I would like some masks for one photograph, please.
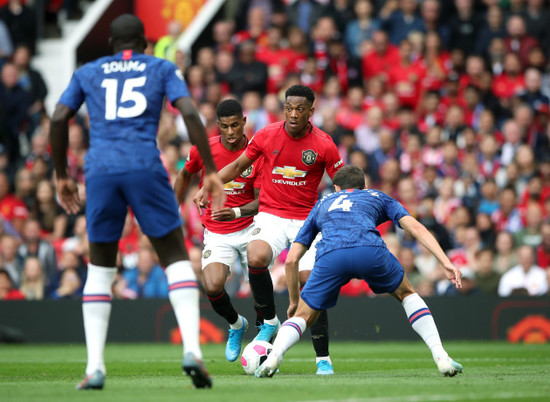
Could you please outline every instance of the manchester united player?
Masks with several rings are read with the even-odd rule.
[[[209,208],[200,216],[205,227],[204,242],[204,249],[202,257],[203,281],[206,293],[213,309],[229,323],[230,327],[225,353],[226,359],[232,363],[240,354],[243,334],[248,327],[248,322],[244,317],[238,314],[224,288],[225,282],[231,268],[239,257],[242,267],[246,266],[246,249],[253,226],[253,217],[258,211],[258,198],[262,157],[251,166],[242,172],[240,176],[225,184],[226,200],[225,207],[219,210],[213,211]],[[246,123],[241,104],[235,100],[230,99],[221,102],[217,108],[217,122],[221,135],[210,139],[210,146],[215,164],[218,170],[237,159],[247,147],[248,141],[244,133],[244,127]],[[182,202],[193,174],[203,171],[203,162],[197,148],[193,145],[184,166],[178,174],[174,187],[178,202]]]
[[[317,188],[326,169],[331,178],[343,164],[336,146],[330,136],[312,125],[309,120],[314,111],[313,104],[315,98],[312,89],[302,85],[295,85],[286,90],[284,108],[285,120],[269,125],[257,132],[244,152],[233,162],[222,169],[218,174],[222,181],[226,183],[234,179],[251,166],[254,161],[263,156],[264,162],[259,203],[259,212],[254,221],[255,225],[247,251],[249,278],[256,306],[265,319],[255,340],[270,341],[277,331],[280,325],[275,309],[272,280],[268,268],[273,259],[293,241],[308,215],[317,200]],[[334,374],[328,351],[328,330],[325,310],[321,316],[316,327],[312,327],[312,337],[317,356],[317,374]],[[304,284],[313,266],[315,249],[311,247],[309,255],[300,267],[300,283]],[[194,199],[198,206],[208,203],[200,191]],[[295,275],[295,272],[287,272],[287,281],[292,282],[288,275]],[[294,312],[296,306],[291,304],[288,309]]]

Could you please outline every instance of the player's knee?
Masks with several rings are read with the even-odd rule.
[[[266,249],[265,247],[254,247],[249,245],[247,252],[248,265],[255,267],[264,267],[268,266],[271,261],[271,251]]]
[[[218,294],[224,291],[225,280],[221,279],[217,277],[213,277],[208,275],[203,275],[203,283],[205,290],[208,295]]]

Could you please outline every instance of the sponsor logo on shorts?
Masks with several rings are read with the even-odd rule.
[[[252,232],[251,234],[253,235],[257,235],[261,230],[261,228],[255,228]]]
[[[252,174],[253,166],[251,166],[245,170],[241,173],[241,177],[246,178],[250,176]]]
[[[206,250],[203,254],[203,258],[206,259],[210,257],[212,252],[210,251],[212,250]]]
[[[308,166],[312,165],[315,163],[317,156],[317,154],[312,150],[304,150],[306,151],[302,151],[302,162]]]

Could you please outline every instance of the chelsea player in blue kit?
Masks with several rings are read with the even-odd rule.
[[[110,24],[110,41],[114,54],[89,63],[77,70],[59,101],[51,121],[51,142],[57,182],[57,192],[61,204],[68,213],[76,213],[80,206],[75,184],[67,172],[68,122],[85,101],[90,115],[90,147],[85,158],[86,196],[86,217],[90,248],[90,261],[83,293],[83,316],[88,358],[85,377],[76,389],[103,389],[105,378],[104,350],[111,307],[111,287],[116,271],[115,267],[118,245],[129,206],[137,219],[143,232],[148,236],[166,270],[169,287],[169,295],[182,335],[184,347],[182,368],[190,376],[196,388],[209,388],[213,383],[203,363],[199,340],[199,292],[198,285],[185,248],[177,202],[160,159],[156,141],[159,119],[165,96],[182,114],[192,141],[197,147],[204,162],[205,174],[203,185],[211,195],[214,209],[223,206],[225,197],[222,182],[218,179],[206,134],[181,73],[175,65],[167,61],[142,54],[146,46],[143,23],[136,17],[126,13],[118,17]]]
[[[440,373],[446,376],[453,376],[462,371],[462,366],[450,358],[442,345],[435,322],[426,304],[414,290],[407,278],[402,267],[394,255],[390,253],[376,228],[379,224],[390,220],[411,234],[436,257],[443,266],[448,278],[457,288],[461,288],[461,273],[450,261],[435,239],[427,229],[407,212],[400,203],[382,192],[365,189],[365,178],[362,170],[353,166],[344,166],[332,177],[336,192],[320,199],[312,210],[291,247],[285,265],[290,301],[288,312],[289,319],[283,323],[273,344],[273,349],[267,359],[256,371],[256,377],[271,377],[276,373],[285,352],[298,342],[303,332],[315,322],[320,311],[335,306],[341,287],[354,278],[364,279],[375,293],[389,293],[400,301],[414,330],[420,335],[429,348]],[[310,277],[299,295],[298,262],[312,243],[318,232],[322,232],[323,238],[317,245],[316,261]]]

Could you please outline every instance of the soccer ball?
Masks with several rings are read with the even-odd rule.
[[[241,356],[241,363],[245,373],[249,375],[253,375],[257,369],[267,358],[269,354],[272,350],[272,346],[269,342],[263,341],[251,341],[245,348]]]

